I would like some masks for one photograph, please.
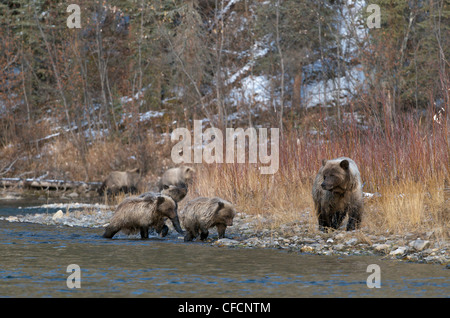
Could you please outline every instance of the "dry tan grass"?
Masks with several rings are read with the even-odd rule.
[[[448,214],[445,210],[443,185],[443,181],[433,180],[428,184],[410,181],[402,182],[395,185],[387,185],[380,187],[381,197],[367,203],[364,225],[372,232],[377,233],[394,233],[398,234],[411,233],[424,233],[432,231],[437,238],[444,239],[448,239],[450,226]]]

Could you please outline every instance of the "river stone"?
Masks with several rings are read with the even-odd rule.
[[[339,240],[345,238],[346,234],[342,233],[338,233],[335,237],[335,239]]]
[[[243,242],[244,243],[250,246],[256,246],[260,244],[261,244],[261,242],[258,238],[254,237],[248,239]]]
[[[419,239],[412,241],[409,244],[409,246],[414,248],[415,250],[420,251],[421,251],[429,247],[430,245],[430,241],[423,240]]]
[[[335,246],[334,244],[334,249],[338,251],[342,250],[344,247],[344,245],[342,244],[336,244]]]
[[[408,248],[404,246],[400,246],[402,247],[399,247],[395,250],[391,251],[389,255],[397,256],[398,255],[402,255],[406,252]]]
[[[358,242],[358,239],[356,238],[352,238],[348,240],[344,243],[347,245],[353,246],[354,245]]]
[[[219,239],[213,243],[216,245],[223,246],[231,246],[239,244],[240,242],[236,240],[225,238],[221,238],[223,239]]]
[[[373,247],[375,251],[384,251],[384,252],[388,250],[390,246],[387,244],[374,244]]]
[[[300,251],[304,253],[310,253],[314,251],[314,248],[313,247],[308,245],[305,245],[301,247]]]
[[[52,217],[52,220],[55,221],[56,221],[62,218],[64,214],[62,210],[58,210]]]
[[[248,223],[245,223],[241,225],[240,224],[239,228],[241,231],[246,230],[248,230],[250,227]]]
[[[3,219],[10,222],[15,222],[20,221],[17,219],[19,218],[14,216],[10,216],[6,218]]]

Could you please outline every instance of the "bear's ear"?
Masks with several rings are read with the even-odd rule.
[[[322,161],[322,166],[326,166],[325,165],[327,161],[328,160],[324,159]]]
[[[349,161],[347,160],[342,160],[340,163],[340,167],[344,169],[344,170],[348,170],[349,168]]]
[[[161,196],[160,195],[157,199],[157,206],[161,205],[165,200],[165,198]]]

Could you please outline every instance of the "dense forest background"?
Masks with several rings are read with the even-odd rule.
[[[412,130],[395,130],[401,127],[420,127],[417,142],[428,136],[427,144],[434,152],[435,167],[440,167],[448,177],[448,119],[450,95],[449,71],[450,39],[450,6],[446,0],[391,1],[301,0],[224,0],[80,1],[0,0],[0,176],[41,177],[75,180],[99,180],[110,171],[139,167],[144,174],[159,174],[163,168],[173,165],[170,159],[170,132],[177,127],[192,127],[193,119],[202,119],[205,125],[219,127],[280,127],[282,137],[308,149],[302,140],[315,139],[330,140],[336,136],[348,137],[346,127],[352,128],[352,136],[360,140],[372,130],[388,144],[402,131],[412,136]],[[68,28],[67,19],[71,13],[65,11],[71,2],[81,7],[81,28]],[[380,7],[380,28],[369,28],[367,23],[373,12],[367,9],[371,3]],[[432,144],[440,138],[437,151]],[[391,160],[396,163],[403,160],[400,156]]]

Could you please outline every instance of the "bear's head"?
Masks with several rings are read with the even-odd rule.
[[[215,212],[214,219],[215,217],[215,224],[224,224],[227,226],[232,226],[233,224],[233,218],[235,217],[236,213],[234,206],[230,203],[222,200],[217,202],[217,208]]]
[[[345,159],[341,161],[330,160],[326,161],[325,159],[322,163],[323,165],[322,175],[323,177],[323,181],[321,184],[322,189],[325,190],[337,193],[343,193],[347,190],[350,178],[350,174],[349,161]]]
[[[163,189],[160,194],[166,195],[172,198],[175,202],[179,202],[186,196],[187,192],[187,187],[185,183],[180,183],[177,185],[163,185]]]
[[[183,173],[183,177],[186,183],[191,183],[194,177],[195,171],[195,169],[190,167],[184,166],[182,168]]]
[[[177,214],[177,206],[175,201],[170,197],[166,195],[159,195],[156,199],[156,211],[162,215],[163,216],[171,219],[175,217]]]
[[[170,219],[176,231],[181,234],[184,234],[180,224],[177,212],[177,203],[170,197],[165,195],[161,195],[157,197],[156,206],[156,211],[160,213],[161,213],[162,216],[167,217]]]
[[[140,172],[139,168],[134,168],[136,169],[128,170],[126,172],[128,181],[128,185],[131,186],[136,186],[140,180]]]

